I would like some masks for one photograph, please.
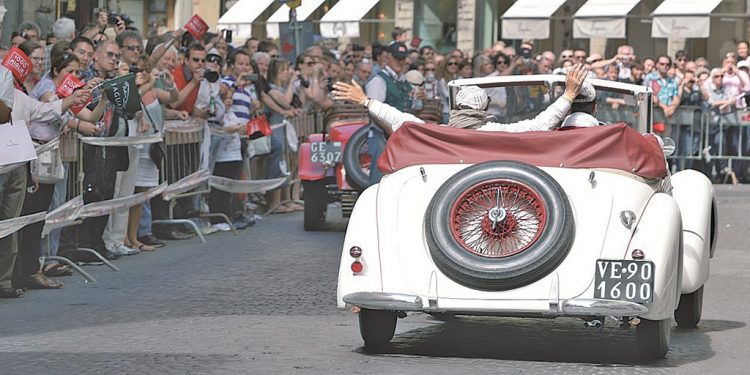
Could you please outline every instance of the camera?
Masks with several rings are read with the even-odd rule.
[[[327,85],[326,83],[326,87],[328,91],[328,92],[332,92],[334,89],[333,85],[333,81],[332,77],[327,77],[326,79]]]
[[[214,71],[212,71],[208,70],[210,71],[205,71],[204,76],[205,79],[209,82],[213,83],[219,80],[219,73]]]
[[[129,71],[131,73],[137,73],[135,74],[142,72],[142,69],[138,68],[138,66],[134,64],[132,64],[131,66],[130,64]]]
[[[310,84],[310,82],[304,78],[300,76],[299,81],[300,79],[300,85],[304,87],[305,88],[309,88]]]
[[[126,15],[124,14],[119,14],[110,12],[108,15],[108,24],[116,25],[118,20],[117,21],[118,16],[124,22],[125,26],[128,26],[134,22]]]
[[[253,82],[254,83],[258,81],[259,76],[257,74],[253,73],[251,74],[247,74],[241,77],[246,81],[251,82]]]

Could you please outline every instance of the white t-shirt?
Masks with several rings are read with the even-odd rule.
[[[6,68],[0,64],[0,99],[10,108],[12,108],[14,101],[14,79],[11,72]]]

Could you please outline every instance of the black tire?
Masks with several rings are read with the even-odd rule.
[[[304,227],[305,231],[317,231],[322,230],[325,224],[326,209],[329,202],[326,185],[332,183],[330,176],[323,179],[314,181],[302,180],[304,207]]]
[[[679,307],[674,313],[674,317],[679,327],[684,328],[692,328],[697,326],[701,319],[702,313],[703,291],[705,286],[701,286],[699,289],[692,293],[687,294],[683,294],[680,296]]]
[[[566,257],[572,245],[575,235],[575,224],[569,200],[559,184],[548,174],[538,168],[528,164],[512,161],[492,161],[468,167],[448,179],[435,194],[425,214],[425,233],[430,252],[437,266],[446,276],[463,285],[482,290],[507,290],[527,285],[544,277],[556,268]],[[507,255],[482,255],[467,248],[467,244],[454,235],[451,214],[453,205],[473,188],[499,180],[503,187],[509,187],[505,194],[512,193],[511,187],[517,186],[527,189],[524,193],[533,193],[538,200],[531,200],[537,213],[544,209],[546,220],[539,219],[534,236],[518,252]],[[506,236],[522,236],[523,228],[510,231],[503,229]],[[511,211],[513,207],[507,204],[510,215],[525,216],[528,212],[524,210]],[[515,190],[516,202],[523,190]],[[489,220],[481,215],[472,220]],[[488,238],[500,235],[483,233]],[[501,243],[508,239],[494,240]]]
[[[639,323],[636,328],[636,336],[638,348],[641,356],[647,359],[659,359],[665,357],[669,350],[671,323],[671,319],[667,319],[655,321],[641,318]]]
[[[354,187],[360,190],[363,190],[370,185],[369,180],[369,172],[363,169],[360,163],[360,152],[367,143],[370,126],[366,125],[354,132],[347,142],[346,146],[343,153],[343,163],[347,176],[347,180]],[[375,161],[370,163],[377,163]]]
[[[394,311],[362,309],[359,314],[359,323],[361,336],[366,346],[372,348],[380,348],[386,346],[393,337],[395,331],[397,316]]]

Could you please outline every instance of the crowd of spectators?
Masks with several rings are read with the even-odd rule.
[[[733,127],[719,131],[718,124],[738,125],[738,109],[746,108],[745,94],[750,91],[748,42],[738,42],[736,51],[723,55],[721,67],[710,67],[705,57],[689,56],[682,50],[674,56],[638,56],[633,46],[621,45],[610,59],[579,48],[556,52],[536,50],[533,41],[524,41],[516,47],[500,42],[470,56],[458,49],[442,53],[429,46],[406,46],[406,30],[395,28],[390,45],[377,43],[337,45],[324,41],[306,49],[293,61],[285,61],[277,44],[253,38],[234,46],[221,35],[208,32],[197,41],[182,29],[143,40],[142,34],[119,17],[115,23],[102,11],[95,22],[78,30],[70,18],[58,19],[47,39],[34,23],[22,23],[10,38],[11,45],[19,47],[33,62],[33,71],[23,83],[3,68],[0,123],[9,123],[3,111],[12,107],[12,120],[25,121],[34,142],[42,145],[69,131],[96,137],[145,135],[163,131],[165,120],[196,120],[205,124],[207,137],[200,149],[200,167],[209,168],[214,175],[234,179],[249,178],[244,167],[252,157],[266,153],[266,169],[260,178],[288,177],[290,171],[283,155],[291,145],[283,130],[288,120],[311,112],[322,112],[335,104],[330,93],[336,81],[354,82],[373,91],[373,77],[384,74],[387,66],[400,66],[393,79],[409,83],[409,110],[418,112],[428,101],[436,103],[446,124],[450,115],[448,81],[461,78],[535,74],[562,74],[575,63],[585,63],[591,70],[592,77],[649,86],[654,90],[655,121],[665,125],[660,131],[676,140],[679,156],[715,155],[721,147],[724,154],[749,153],[747,128]],[[167,209],[159,198],[103,217],[89,218],[76,228],[77,238],[58,230],[51,232],[48,250],[43,249],[41,222],[0,240],[0,297],[19,297],[25,289],[53,289],[63,285],[52,277],[72,274],[66,265],[39,261],[42,254],[59,254],[80,262],[94,262],[98,260],[75,250],[79,246],[90,248],[111,260],[164,246],[164,240],[185,239],[191,235],[184,226],[152,226],[152,219],[165,218]],[[85,203],[130,196],[159,185],[159,155],[147,147],[83,146]],[[63,180],[41,184],[26,165],[0,175],[0,220],[52,209],[63,204],[71,172]],[[249,204],[281,213],[304,210],[295,200],[288,184],[263,195],[245,196],[212,190],[207,200],[209,212],[226,214],[237,229],[253,225],[255,218],[242,210]],[[550,101],[542,92],[491,88],[489,113],[499,119],[538,111]],[[140,113],[126,114],[111,103],[99,86],[102,81],[134,73],[143,101]],[[262,150],[244,137],[246,121],[264,113],[271,124],[270,150]],[[673,169],[698,168],[718,180],[728,167],[726,161],[707,163],[705,157],[695,162],[680,158]],[[69,73],[83,80],[87,85],[68,98],[59,99],[55,90]],[[204,233],[231,230],[228,224],[212,218],[210,222],[199,222]],[[602,96],[599,104],[615,110],[626,104],[615,96]],[[701,133],[693,131],[708,117],[709,141],[703,145]],[[195,200],[179,201],[185,212],[203,210]],[[73,113],[68,109],[86,102],[92,100],[81,112]],[[693,111],[689,117],[678,115],[684,108]],[[0,48],[0,60],[9,48]],[[746,171],[739,170],[740,178],[747,178]]]

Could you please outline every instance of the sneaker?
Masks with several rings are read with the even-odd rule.
[[[134,255],[139,253],[142,252],[138,249],[128,247],[123,244],[119,244],[108,250],[116,254],[117,254],[125,256]]]
[[[212,226],[201,226],[200,228],[201,232],[204,235],[208,235],[217,232],[218,230]]]
[[[231,227],[226,223],[217,223],[210,226],[218,231],[225,231],[223,232],[230,231],[231,229]]]

